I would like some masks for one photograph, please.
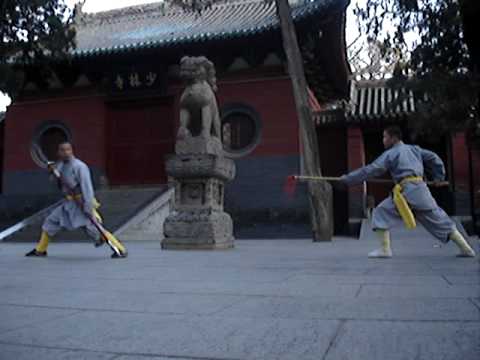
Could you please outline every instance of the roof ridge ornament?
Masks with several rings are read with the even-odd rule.
[[[131,6],[109,10],[93,13],[83,13],[84,20],[83,24],[87,26],[90,25],[101,25],[107,23],[123,22],[125,18],[132,18],[141,17],[153,14],[165,15],[167,11],[176,6],[172,5],[166,5],[165,2],[153,2],[155,3],[150,3]]]
[[[104,11],[93,13],[86,13],[81,10],[86,0],[81,1],[83,2],[75,4],[75,8],[81,16],[82,24],[87,25],[93,24],[98,25],[105,23],[120,22],[126,17],[133,16],[151,15],[151,13],[156,13],[162,15],[173,15],[184,10],[182,6],[175,3],[170,3],[168,4],[164,1],[159,1],[151,3],[130,6]],[[254,3],[263,2],[266,0],[226,0],[215,2],[210,1],[212,0],[204,0],[205,2],[210,3],[206,8],[207,11],[208,8],[228,6],[234,6],[240,3]]]
[[[85,4],[86,0],[82,0],[75,4],[73,11],[74,23],[76,24],[85,23],[86,13],[83,12],[83,8]]]

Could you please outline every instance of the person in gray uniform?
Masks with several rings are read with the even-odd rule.
[[[83,162],[74,156],[72,145],[68,142],[64,142],[59,145],[58,150],[59,161],[54,165],[49,165],[49,170],[53,172],[55,169],[61,176],[61,182],[58,184],[65,196],[65,200],[48,215],[43,224],[41,237],[35,249],[27,253],[26,256],[33,256],[42,257],[47,256],[47,248],[49,244],[50,238],[54,237],[60,230],[65,229],[70,231],[80,228],[84,228],[88,236],[94,240],[97,247],[104,244],[105,240],[91,219],[95,219],[99,223],[103,222],[97,210],[99,205],[95,198],[89,167]],[[126,257],[127,252],[123,244],[119,241],[109,232],[105,230],[105,234],[115,247],[120,250],[119,254],[115,253],[111,257]]]
[[[404,144],[402,140],[402,133],[399,127],[392,126],[385,129],[383,133],[383,143],[386,151],[374,161],[368,165],[344,175],[340,179],[341,183],[348,186],[359,184],[371,178],[380,176],[388,171],[395,183],[392,196],[385,199],[374,209],[372,219],[372,227],[381,237],[381,247],[369,253],[369,257],[376,258],[392,258],[389,229],[401,218],[409,229],[416,226],[416,221],[420,222],[431,234],[445,244],[451,239],[457,245],[460,250],[459,256],[466,257],[475,257],[475,252],[457,229],[455,224],[444,211],[438,206],[424,180],[424,170],[430,175],[435,185],[445,180],[445,167],[439,156],[418,146]]]

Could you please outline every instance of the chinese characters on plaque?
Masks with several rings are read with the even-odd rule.
[[[114,73],[112,79],[112,87],[114,92],[121,92],[137,90],[144,90],[157,89],[163,87],[164,83],[163,79],[159,73],[155,71],[140,71],[135,70],[131,71],[119,71]]]

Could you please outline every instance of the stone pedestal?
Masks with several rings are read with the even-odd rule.
[[[231,216],[224,211],[224,191],[225,183],[233,179],[235,175],[235,164],[232,160],[224,156],[221,142],[216,138],[191,137],[186,139],[177,141],[176,148],[176,155],[167,156],[166,166],[167,174],[175,179],[175,200],[174,209],[165,222],[164,227],[165,238],[162,242],[162,249],[225,249],[234,247],[233,224]]]

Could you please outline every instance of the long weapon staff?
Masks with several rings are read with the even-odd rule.
[[[284,190],[289,196],[293,196],[295,192],[296,188],[297,182],[302,181],[339,181],[342,179],[339,177],[328,177],[324,176],[322,177],[308,176],[292,175],[288,176],[284,185]],[[438,187],[449,186],[449,181],[427,181],[427,185]],[[383,179],[372,179],[367,182],[376,183],[393,183],[393,180]]]
[[[108,245],[117,256],[123,256],[127,255],[124,253],[110,240],[108,231],[97,220],[93,215],[85,211],[83,206],[83,202],[81,198],[76,196],[74,191],[64,180],[60,172],[54,167],[54,163],[48,160],[44,155],[42,151],[37,144],[33,144],[31,150],[31,154],[33,158],[37,160],[37,162],[42,168],[49,169],[53,175],[57,180],[61,186],[67,190],[68,195],[70,195],[73,199],[77,205],[82,211],[87,218],[95,227],[99,232],[101,236]]]

